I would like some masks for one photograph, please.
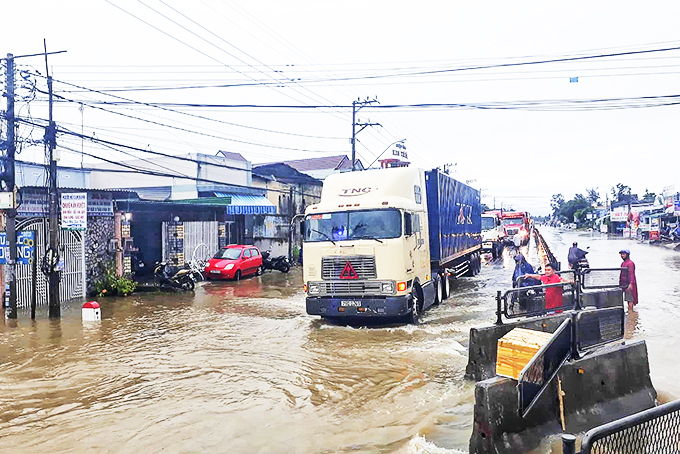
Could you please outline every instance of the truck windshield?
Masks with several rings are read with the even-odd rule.
[[[311,242],[352,240],[361,239],[380,239],[399,238],[402,233],[402,217],[400,211],[395,209],[385,209],[387,210],[354,211],[308,215],[305,220],[305,241]]]
[[[507,218],[502,220],[503,225],[514,225],[523,224],[523,219],[521,218]]]
[[[495,228],[496,226],[495,220],[493,217],[483,216],[481,218],[481,229],[484,230],[490,230]]]

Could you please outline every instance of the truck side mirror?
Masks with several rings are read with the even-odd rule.
[[[299,233],[304,236],[305,228],[305,222],[303,219],[300,223],[300,225],[299,229],[300,229]]]

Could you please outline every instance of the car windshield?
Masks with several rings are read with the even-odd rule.
[[[481,218],[481,229],[484,230],[488,230],[492,229],[496,227],[495,220],[493,217],[489,217],[483,216]]]
[[[305,222],[305,241],[311,242],[352,240],[361,239],[380,239],[399,238],[402,233],[402,217],[400,211],[395,209],[355,211],[307,215]]]
[[[242,249],[234,248],[226,248],[228,249],[223,249],[219,251],[215,254],[213,258],[218,259],[229,259],[233,260],[238,259],[241,254]]]
[[[523,219],[521,218],[505,218],[507,219],[503,219],[503,225],[514,225],[523,224]]]

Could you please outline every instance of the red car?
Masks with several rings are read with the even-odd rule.
[[[258,248],[248,245],[229,245],[217,252],[209,261],[205,267],[204,274],[206,279],[229,279],[240,280],[241,277],[252,274],[257,275],[261,275],[263,270],[262,263],[262,256]]]

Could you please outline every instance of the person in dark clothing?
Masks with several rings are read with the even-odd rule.
[[[588,252],[578,248],[578,243],[574,242],[568,253],[568,260],[570,269],[574,269],[577,265],[580,260],[584,258]]]
[[[514,258],[516,262],[515,268],[513,274],[513,288],[519,287],[523,287],[535,285],[540,285],[540,281],[533,279],[524,279],[519,283],[519,277],[528,274],[534,274],[535,272],[533,266],[527,262],[526,258],[520,253],[515,256]]]

